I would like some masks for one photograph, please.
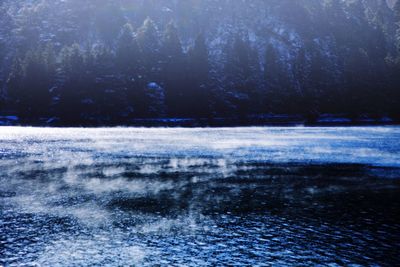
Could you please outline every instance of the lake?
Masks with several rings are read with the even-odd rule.
[[[11,266],[29,265],[50,266],[113,266],[117,265],[162,266],[245,265],[253,266],[288,265],[306,266],[311,265],[368,265],[391,266],[400,264],[400,126],[382,127],[269,127],[189,129],[179,128],[101,128],[97,129],[0,127],[0,265]]]

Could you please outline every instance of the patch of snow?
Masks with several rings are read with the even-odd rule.
[[[388,117],[384,117],[380,119],[380,122],[388,123],[392,123],[393,121],[394,120]]]
[[[60,119],[56,117],[51,117],[53,118],[49,118],[46,122],[48,124],[50,124],[58,121]]]
[[[0,116],[0,121],[2,118],[2,120],[17,121],[19,120],[18,116]]]
[[[319,123],[351,123],[351,119],[340,116],[335,115],[331,114],[324,114],[320,116],[320,118],[316,121]]]
[[[162,10],[164,12],[169,12],[167,13],[173,12],[173,10],[167,7],[163,7]]]
[[[90,98],[86,98],[81,101],[82,104],[86,104],[89,105],[94,104],[94,101]]]
[[[150,89],[158,89],[161,87],[155,82],[151,82],[147,84],[147,88]]]

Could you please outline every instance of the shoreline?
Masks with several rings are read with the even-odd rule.
[[[52,128],[120,128],[118,127],[125,128],[133,127],[140,128],[214,128],[229,128],[252,127],[324,127],[328,128],[333,127],[354,127],[395,126],[400,126],[400,122],[387,123],[375,122],[364,122],[342,123],[309,123],[293,122],[271,123],[272,122],[264,123],[228,123],[230,122],[207,124],[197,122],[193,123],[161,123],[147,122],[145,123],[114,124],[74,124],[44,124],[38,123],[26,124],[22,123],[10,124],[4,124],[0,123],[0,127],[29,127]]]
[[[89,118],[85,120],[81,119],[73,121],[68,121],[55,117],[48,117],[36,119],[20,119],[16,116],[0,116],[0,126],[40,127],[53,127],[57,128],[84,127],[98,128],[107,127],[172,127],[195,128],[244,127],[294,127],[298,126],[309,127],[343,127],[366,126],[391,126],[400,125],[400,120],[395,119],[388,117],[380,117],[380,118],[365,116],[355,119],[340,115],[330,114],[324,114],[312,121],[300,115],[288,115],[282,114],[280,115],[267,115],[240,117],[226,117],[204,118],[147,118],[125,119],[103,119]]]

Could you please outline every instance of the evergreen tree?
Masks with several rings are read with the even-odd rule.
[[[26,112],[25,117],[29,119],[33,119],[49,115],[51,100],[51,95],[50,91],[55,82],[56,68],[56,56],[52,44],[48,44],[45,48],[40,48],[36,50],[29,51],[26,55],[24,60],[22,63],[23,69],[22,86],[25,92],[21,104],[23,105]]]
[[[2,79],[6,79],[6,78],[2,70],[2,60],[5,56],[6,52],[5,51],[5,45],[0,39],[0,112],[2,112],[7,104],[7,93],[5,87],[6,81]]]
[[[77,81],[81,80],[84,73],[84,59],[83,54],[79,45],[74,43],[71,47],[67,47],[62,50],[61,55],[61,62],[62,60],[61,66],[63,71],[66,76],[67,80],[72,81]]]
[[[35,119],[48,115],[50,103],[50,90],[54,80],[54,65],[50,65],[50,54],[42,53],[39,49],[35,51],[29,51],[23,60],[16,58],[12,68],[12,71],[8,80],[8,84],[10,92],[10,96],[15,100],[16,106],[20,117],[26,120]]]
[[[140,102],[140,100],[144,95],[145,82],[142,76],[143,71],[142,66],[143,62],[141,56],[140,50],[131,25],[128,22],[122,29],[117,43],[116,58],[116,65],[123,77],[123,83],[121,90],[126,92],[120,93],[126,97],[126,103],[124,103],[125,109],[123,113],[129,115],[133,113],[135,107],[136,115],[144,114],[144,103]]]
[[[116,75],[116,58],[110,49],[105,46],[99,46],[93,50],[95,66],[94,71],[95,75],[94,88],[95,93],[92,94],[92,98],[96,104],[97,112],[98,116],[104,120],[109,121],[113,121],[117,119],[128,104],[127,93],[128,88],[126,87],[126,83],[133,79],[135,79],[128,74],[124,79]]]
[[[193,47],[189,50],[188,55],[188,69],[189,71],[187,75],[188,79],[188,84],[185,96],[186,101],[191,111],[188,115],[203,117],[210,115],[210,108],[209,103],[211,96],[209,89],[209,76],[210,68],[209,57],[209,53],[204,34],[199,34],[196,39]]]
[[[398,56],[400,59],[400,1],[396,1],[396,2],[393,9],[394,9],[395,16],[397,23],[397,31],[396,35],[397,49]]]
[[[23,72],[22,61],[20,57],[17,52],[17,54],[14,58],[9,75],[7,81],[8,95],[11,100],[13,105],[15,108],[19,116],[24,115],[25,111],[23,109],[22,100],[24,97],[25,91],[24,93],[23,80],[23,76],[24,78]]]
[[[328,94],[326,86],[326,80],[327,76],[326,63],[317,45],[312,41],[307,41],[299,51],[294,64],[294,75],[297,82],[297,92],[293,92],[289,97],[289,99],[295,100],[293,108],[295,113],[303,114],[310,122],[314,122],[323,108],[323,106],[329,106],[328,104],[331,99],[332,95]]]
[[[287,97],[289,85],[289,78],[287,73],[280,59],[280,57],[276,50],[270,43],[267,47],[266,51],[264,69],[264,75],[266,91],[266,94],[264,98],[264,105],[265,110],[271,110],[275,112],[283,112],[282,108]],[[268,103],[271,107],[267,107]]]
[[[309,64],[307,60],[307,54],[304,44],[299,50],[294,60],[293,65],[293,73],[295,81],[291,93],[287,96],[289,96],[286,102],[286,108],[289,113],[296,114],[302,114],[304,115],[309,113],[310,105],[304,101],[306,97],[307,93],[307,84],[309,72]]]
[[[157,28],[154,22],[148,17],[143,23],[143,24],[137,31],[136,39],[140,50],[142,63],[139,70],[140,76],[137,91],[135,94],[136,98],[136,114],[141,117],[145,116],[149,116],[149,110],[151,89],[156,87],[147,85],[156,83],[158,89],[161,79],[161,64],[162,60],[161,55],[161,39]]]
[[[171,58],[178,58],[183,56],[183,52],[181,42],[179,36],[178,31],[173,21],[171,21],[171,22],[167,24],[165,31],[163,35],[163,40],[162,51],[163,55],[170,59]]]
[[[161,56],[160,55],[160,40],[158,31],[153,21],[149,18],[147,18],[137,32],[137,41],[142,54],[143,63],[141,73],[150,81],[157,81],[159,78],[159,72]]]
[[[256,99],[257,93],[257,84],[256,75],[259,70],[259,65],[258,58],[255,52],[252,48],[247,40],[245,42],[240,36],[236,36],[235,40],[232,45],[233,46],[228,47],[227,55],[228,59],[225,67],[226,77],[226,84],[232,93],[231,103],[233,104],[235,109],[238,114],[249,114],[250,112],[254,112],[254,103],[251,103],[251,99]]]
[[[344,106],[344,110],[351,118],[355,119],[364,112],[367,110],[364,110],[368,107],[365,102],[365,98],[368,93],[367,89],[369,88],[368,81],[368,75],[370,74],[368,68],[369,63],[368,60],[367,55],[364,50],[358,49],[350,52],[345,62],[344,70],[345,78],[345,89],[343,97]]]
[[[49,43],[44,49],[42,57],[43,57],[43,62],[45,65],[47,75],[50,81],[47,82],[50,84],[51,84],[56,75],[57,61],[57,57],[56,53],[54,49],[54,45],[51,43]]]
[[[71,47],[65,47],[61,53],[61,67],[64,78],[63,86],[62,86],[60,94],[60,102],[58,106],[58,115],[68,124],[81,123],[81,113],[83,104],[82,99],[83,92],[86,87],[88,81],[85,78],[85,67],[83,54],[79,45],[74,43]]]
[[[400,91],[397,89],[400,88],[400,58],[395,59],[391,58],[388,60],[389,80],[388,93],[385,97],[386,101],[385,102],[385,110],[390,117],[400,120],[400,105],[398,104],[400,101]]]
[[[178,35],[178,32],[173,22],[170,22],[167,26],[163,35],[162,50],[161,50],[163,58],[162,66],[162,79],[165,83],[166,95],[166,100],[170,115],[177,116],[184,112],[185,104],[185,96],[187,88],[185,88],[184,80],[186,73],[184,58],[181,42]]]
[[[137,44],[136,39],[134,39],[133,27],[129,23],[124,25],[121,31],[120,35],[118,39],[116,53],[116,65],[121,73],[132,77],[135,73],[136,74],[139,68],[139,48]]]
[[[303,88],[304,92],[304,105],[308,107],[305,114],[310,121],[313,122],[317,119],[318,116],[326,102],[330,97],[330,96],[322,92],[326,92],[325,81],[327,75],[325,67],[326,63],[323,58],[321,53],[315,43],[311,43],[308,48],[310,56],[309,71],[307,79],[306,87]]]

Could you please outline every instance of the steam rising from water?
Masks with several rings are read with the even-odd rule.
[[[369,244],[356,241],[366,238],[387,245],[382,252],[389,255],[400,246],[389,238],[400,229],[390,218],[398,214],[397,204],[385,205],[386,209],[382,211],[371,194],[384,194],[383,199],[398,196],[399,182],[381,177],[399,178],[400,156],[400,127],[330,128],[252,128],[220,129],[147,129],[133,128],[99,129],[0,128],[0,207],[4,252],[0,258],[0,263],[53,265],[122,265],[127,264],[150,265],[155,263],[200,264],[209,263],[211,254],[216,254],[214,264],[229,263],[255,264],[266,259],[276,263],[295,263],[305,259],[316,264],[334,262],[339,258],[341,263],[353,263],[351,255],[336,254],[350,248],[345,244],[338,244],[336,249],[329,247],[331,238],[355,238],[351,245],[359,255],[368,254],[365,249]],[[301,241],[305,236],[320,236],[324,233],[329,233],[320,245],[322,251]],[[388,239],[382,240],[371,232],[357,232],[356,228],[369,230],[369,219],[384,232]],[[351,214],[342,220],[350,225],[341,225],[324,217],[325,212],[339,216]],[[347,204],[359,201],[359,197],[364,197],[357,211],[351,209]],[[350,216],[354,212],[366,212],[358,223],[359,215]],[[364,206],[370,199],[374,206]],[[379,255],[374,259],[380,263]]]

